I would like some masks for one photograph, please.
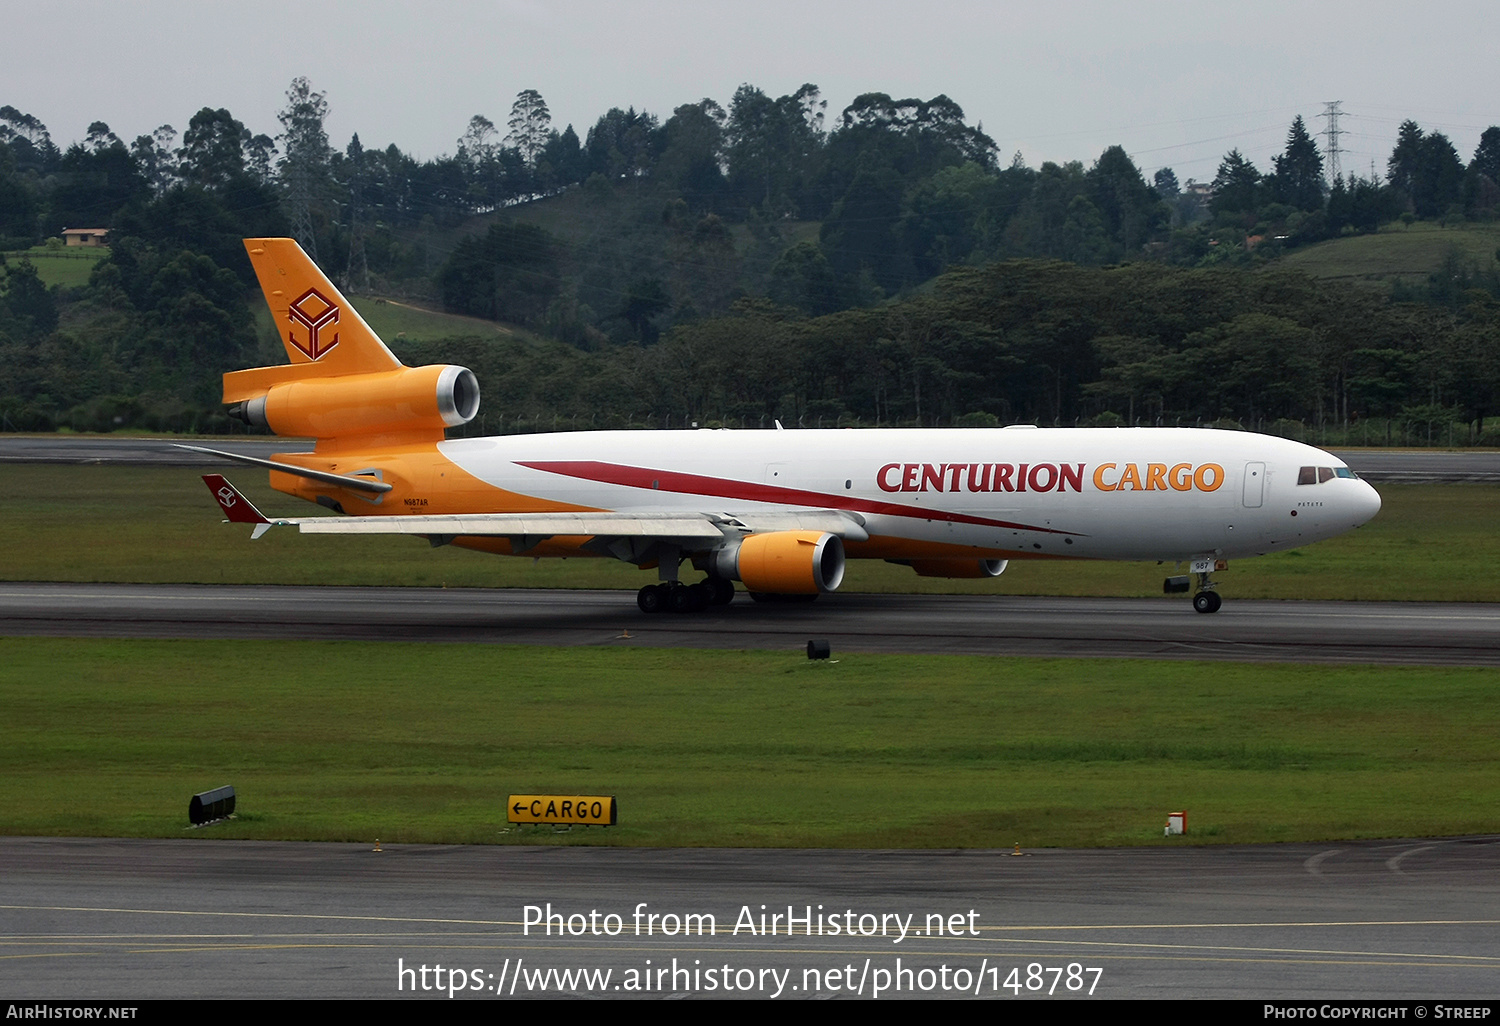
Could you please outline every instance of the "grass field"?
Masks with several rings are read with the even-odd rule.
[[[1500,698],[1492,671],[855,655],[830,664],[774,653],[441,646],[381,644],[308,642],[130,642],[0,639],[0,693],[5,694],[6,744],[0,748],[0,830],[7,834],[185,836],[189,795],[230,782],[238,789],[238,820],[206,828],[199,837],[691,846],[974,847],[1160,844],[1166,812],[1187,809],[1191,842],[1230,843],[1492,832],[1500,787]],[[558,834],[542,827],[504,833],[504,796],[516,793],[614,793],[620,802],[620,826]]]
[[[351,300],[362,317],[383,340],[393,343],[401,341],[435,341],[454,337],[473,336],[483,338],[530,339],[535,337],[523,329],[488,320],[445,313],[426,309],[395,300],[367,297],[358,297]]]
[[[42,247],[36,247],[30,250],[21,252],[8,252],[4,255],[7,261],[18,262],[23,259],[29,260],[36,268],[41,281],[48,286],[74,287],[87,284],[93,269],[97,262],[109,254],[108,248],[75,247],[70,249],[52,250]]]
[[[1500,245],[1500,224],[1467,224],[1448,228],[1429,222],[1418,222],[1409,226],[1391,225],[1377,233],[1331,240],[1298,250],[1282,258],[1278,265],[1302,271],[1319,278],[1385,283],[1400,280],[1409,283],[1425,282],[1428,275],[1440,268],[1450,252],[1456,250],[1466,261],[1475,261],[1481,268],[1491,266]]]
[[[628,565],[604,559],[542,560],[487,556],[405,538],[303,537],[289,529],[274,530],[252,544],[245,527],[225,525],[197,471],[187,468],[5,465],[0,477],[0,579],[52,581],[529,587],[637,588],[655,578]],[[1500,601],[1500,531],[1500,488],[1488,485],[1382,486],[1384,508],[1374,521],[1355,532],[1293,552],[1235,562],[1218,579],[1227,598]],[[850,564],[844,590],[881,592],[1159,596],[1162,577],[1174,569],[1151,564],[1017,561],[997,580],[965,581],[919,578],[907,568],[855,560]],[[316,515],[318,508],[269,490],[261,471],[229,469],[228,476],[267,514]]]

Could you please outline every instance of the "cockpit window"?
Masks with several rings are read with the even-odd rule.
[[[1342,478],[1353,478],[1358,477],[1352,470],[1346,467],[1333,468],[1329,467],[1316,467],[1307,466],[1299,468],[1297,485],[1310,485],[1324,483],[1337,477]]]

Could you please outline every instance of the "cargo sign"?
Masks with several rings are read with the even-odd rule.
[[[508,822],[520,824],[573,825],[617,825],[617,808],[614,796],[565,795],[510,795],[508,801]]]
[[[942,463],[938,464],[888,463],[876,472],[876,483],[884,492],[1046,492],[1083,491],[1088,463],[1020,463]],[[1225,472],[1220,464],[1165,463],[1123,464],[1108,462],[1094,468],[1090,479],[1098,491],[1216,491],[1225,481]]]

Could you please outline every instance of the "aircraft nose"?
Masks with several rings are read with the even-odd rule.
[[[1380,495],[1368,482],[1360,481],[1361,489],[1360,493],[1355,496],[1354,511],[1357,525],[1362,525],[1374,517],[1381,510],[1382,502]]]

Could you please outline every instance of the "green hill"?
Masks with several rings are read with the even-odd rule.
[[[1301,271],[1318,278],[1387,285],[1398,281],[1408,284],[1422,284],[1455,252],[1466,262],[1472,262],[1482,269],[1492,266],[1500,243],[1500,224],[1490,223],[1445,227],[1429,222],[1416,222],[1409,226],[1389,225],[1374,234],[1335,239],[1297,250],[1282,258],[1279,264]]]
[[[382,339],[388,342],[406,341],[423,342],[466,336],[488,339],[532,339],[534,335],[524,329],[498,322],[430,310],[398,300],[363,296],[350,299],[361,316]]]

